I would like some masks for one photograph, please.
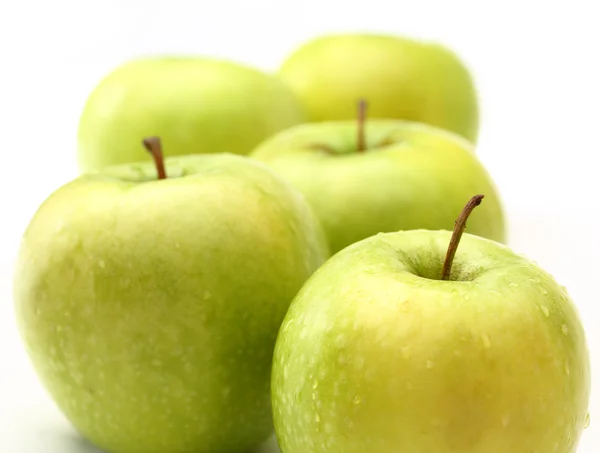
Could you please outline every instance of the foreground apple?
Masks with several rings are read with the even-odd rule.
[[[349,33],[322,36],[305,43],[288,57],[280,69],[280,76],[293,90],[302,102],[311,121],[325,121],[351,119],[354,115],[354,105],[359,98],[367,98],[372,105],[372,116],[380,118],[396,118],[423,122],[453,131],[474,142],[478,137],[479,119],[477,93],[469,70],[454,52],[439,44],[420,41],[407,37],[379,34]]]
[[[466,234],[458,245],[469,211],[482,200],[480,195],[469,202],[456,224],[455,233],[423,230],[381,234],[353,245],[334,256],[310,278],[292,304],[277,338],[273,369],[272,386],[275,427],[282,453],[467,453],[573,453],[587,421],[590,386],[589,358],[583,328],[576,310],[565,289],[537,265],[496,242]]]
[[[110,453],[219,453],[245,452],[268,438],[272,430],[269,386],[272,352],[278,329],[289,304],[305,280],[328,257],[319,225],[301,196],[267,169],[245,157],[223,154],[169,158],[163,169],[157,156],[160,179],[156,181],[156,170],[149,164],[116,166],[100,174],[83,176],[59,189],[41,206],[25,232],[18,259],[14,285],[18,324],[28,352],[44,385],[66,416],[83,435]],[[159,156],[159,141],[149,139],[146,143]]]
[[[487,202],[470,220],[470,233],[502,242],[505,241],[505,220],[498,194],[489,174],[476,156],[470,143],[455,134],[424,124],[399,120],[372,119],[365,122],[365,104],[360,105],[358,121],[341,121],[298,125],[277,134],[259,145],[250,156],[266,163],[304,194],[323,224],[333,252],[378,233],[414,229],[452,229],[456,215],[472,193],[486,193]]]
[[[139,146],[139,137],[157,134],[162,137],[167,155],[209,153],[219,150],[245,155],[260,141],[280,130],[305,120],[305,114],[291,91],[276,77],[241,64],[209,58],[191,57],[179,58],[155,57],[133,60],[116,69],[103,80],[89,96],[80,120],[78,135],[78,158],[81,171],[95,170],[114,164],[144,161],[147,157]]]

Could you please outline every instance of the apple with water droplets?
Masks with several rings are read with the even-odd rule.
[[[331,258],[307,281],[291,305],[276,341],[272,380],[272,392],[275,428],[282,453],[575,453],[583,429],[589,424],[590,365],[585,333],[576,307],[565,289],[545,270],[502,244],[464,232],[467,215],[482,199],[474,196],[459,216],[454,232],[423,230],[383,233],[351,245]]]
[[[270,376],[273,348],[280,324],[290,303],[302,284],[329,256],[318,220],[300,195],[266,167],[246,157],[224,154],[173,157],[163,160],[158,139],[144,141],[156,159],[156,169],[149,162],[107,168],[100,173],[84,175],[54,192],[40,207],[25,232],[18,256],[14,285],[15,306],[19,329],[30,357],[42,383],[67,418],[90,441],[110,453],[246,453],[272,435]]]

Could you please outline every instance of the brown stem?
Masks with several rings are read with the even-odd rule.
[[[484,195],[476,195],[470,199],[463,209],[455,223],[453,232],[447,251],[446,257],[443,266],[441,280],[449,280],[451,269],[453,262],[460,240],[465,229],[467,220],[474,208],[479,205],[484,197]]]
[[[363,152],[366,148],[365,127],[367,106],[367,102],[363,99],[358,102],[357,123],[357,148],[358,152]]]
[[[143,140],[143,144],[148,151],[150,152],[154,160],[158,175],[158,179],[166,179],[166,173],[164,163],[164,155],[163,157],[161,142],[159,137],[148,137]]]

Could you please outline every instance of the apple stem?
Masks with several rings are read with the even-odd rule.
[[[476,195],[470,199],[463,209],[455,223],[454,229],[451,238],[443,266],[441,280],[449,280],[451,270],[454,258],[463,233],[466,227],[466,223],[470,215],[476,206],[480,205],[484,195]]]
[[[360,99],[358,103],[357,122],[357,151],[361,152],[365,151],[366,147],[365,129],[366,115],[367,107],[367,103],[364,99]]]
[[[144,139],[142,143],[152,156],[154,160],[157,169],[158,179],[166,179],[166,173],[164,163],[164,155],[163,157],[161,142],[159,137],[149,137]]]

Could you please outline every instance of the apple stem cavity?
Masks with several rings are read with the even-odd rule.
[[[167,175],[165,170],[164,159],[161,142],[159,137],[149,137],[144,139],[142,143],[152,156],[154,160],[158,175],[158,179],[166,179]]]
[[[474,208],[480,205],[484,195],[476,195],[470,199],[463,209],[455,223],[454,229],[451,238],[443,266],[441,280],[449,280],[450,275],[453,262],[457,249],[463,233],[466,228],[466,223]]]
[[[364,152],[366,148],[365,127],[367,106],[367,102],[363,99],[358,101],[357,124],[357,148],[358,152]]]

